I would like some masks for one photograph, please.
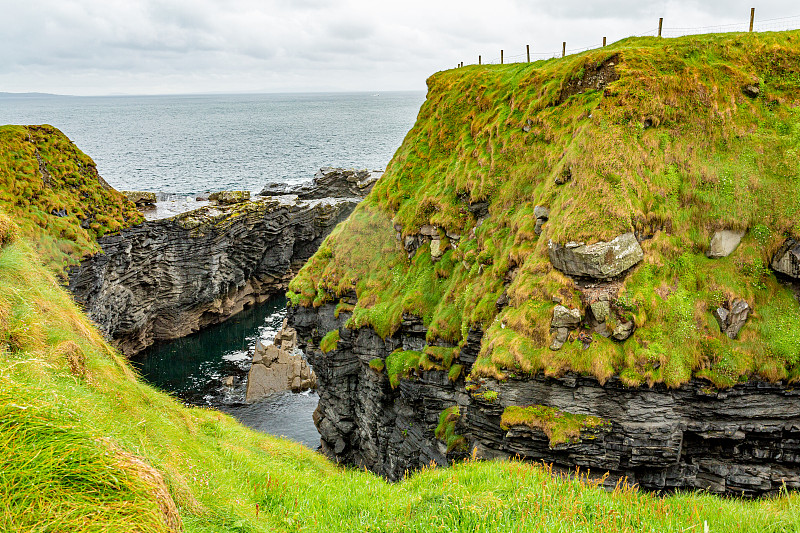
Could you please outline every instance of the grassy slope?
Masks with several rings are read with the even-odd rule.
[[[439,73],[428,79],[429,93],[416,122],[376,187],[346,223],[338,227],[290,286],[295,304],[317,305],[356,290],[359,300],[348,326],[370,325],[384,336],[398,329],[403,311],[421,316],[428,327],[428,343],[464,343],[468,329],[476,324],[487,332],[472,376],[535,373],[558,375],[569,369],[595,375],[602,381],[615,374],[631,385],[661,382],[676,386],[699,374],[722,388],[746,379],[796,379],[800,362],[799,307],[789,290],[767,269],[772,254],[788,235],[800,236],[800,179],[797,154],[800,147],[800,32],[696,36],[677,39],[629,38],[608,47],[565,58],[526,64],[474,66]],[[646,258],[625,281],[616,307],[617,318],[635,320],[638,328],[632,338],[621,344],[596,335],[588,351],[573,341],[556,353],[548,349],[554,296],[570,307],[583,307],[576,285],[549,265],[547,241],[604,241],[629,230],[655,234],[642,244]],[[394,237],[393,223],[403,225],[403,235],[416,234],[425,223],[464,236],[434,265],[425,245],[410,262]],[[720,333],[710,311],[733,297],[745,298],[755,310],[736,341]],[[565,91],[595,65],[613,58],[619,78],[603,90],[563,97]],[[723,227],[749,230],[738,251],[716,262],[703,256],[713,232]],[[547,205],[552,212],[541,236],[534,234],[534,205]],[[469,202],[490,201],[488,218],[470,234],[476,222],[468,207]],[[503,279],[514,278],[506,290],[511,304],[499,313],[494,304],[504,291]],[[749,99],[741,87],[760,83],[760,96]],[[555,179],[570,174],[568,183],[558,186]]]
[[[79,531],[150,532],[167,531],[163,517],[170,508],[156,479],[162,475],[186,531],[208,532],[307,531],[590,531],[684,531],[708,521],[712,531],[793,531],[800,528],[800,501],[795,494],[758,502],[725,501],[708,495],[681,495],[660,499],[623,487],[611,494],[595,487],[593,482],[555,478],[541,466],[517,463],[468,462],[449,469],[424,470],[395,485],[371,474],[337,467],[317,454],[297,444],[250,431],[227,416],[208,409],[186,407],[139,381],[126,363],[97,333],[24,242],[8,238],[10,221],[0,215],[0,325],[0,529],[6,531]]]
[[[106,233],[117,231],[123,227],[141,222],[143,218],[132,203],[106,184],[98,174],[94,162],[82,152],[61,132],[51,126],[0,126],[0,205],[19,225],[23,234],[32,241],[53,271],[60,271],[84,255],[98,251],[96,238]]]

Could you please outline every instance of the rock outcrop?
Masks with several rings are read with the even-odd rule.
[[[150,221],[98,239],[103,252],[87,258],[69,273],[69,288],[77,301],[105,334],[127,355],[133,355],[157,341],[179,338],[234,315],[247,306],[264,301],[275,292],[285,289],[288,282],[336,224],[346,218],[358,203],[355,199],[304,201],[293,199],[263,199],[229,206],[206,207],[167,219]]]
[[[157,202],[157,193],[140,191],[120,191],[126,198],[132,202],[139,208],[152,208]]]
[[[732,253],[739,245],[745,234],[744,231],[721,230],[714,233],[710,242],[710,246],[705,255],[711,259],[726,257]]]
[[[628,388],[616,377],[602,384],[595,378],[567,375],[557,379],[537,376],[500,382],[488,379],[467,383],[461,378],[452,381],[444,370],[416,371],[393,389],[384,367],[373,362],[386,359],[395,349],[415,349],[425,342],[426,330],[410,316],[397,333],[382,340],[370,327],[353,330],[342,327],[350,314],[342,311],[336,319],[332,303],[317,308],[291,307],[290,317],[318,377],[320,402],[314,418],[321,435],[321,451],[338,461],[364,466],[391,479],[400,479],[405,472],[432,463],[442,465],[470,453],[482,458],[506,458],[516,456],[535,461],[543,460],[565,468],[584,467],[598,473],[611,472],[605,483],[611,486],[623,476],[647,490],[705,489],[711,492],[752,496],[800,487],[800,392],[781,383],[744,383],[720,392],[699,379],[672,390],[663,385]],[[602,430],[553,445],[544,431],[524,426],[501,428],[501,417],[506,407],[544,404],[565,412],[598,417],[606,421]],[[468,450],[450,450],[434,436],[441,412],[456,405],[461,416],[455,428],[468,444]],[[457,360],[467,374],[480,350],[481,332],[473,329]],[[325,354],[317,348],[323,333],[339,328],[340,336],[336,349]]]
[[[316,387],[316,377],[304,358],[302,352],[296,349],[296,333],[294,329],[287,326],[285,320],[283,327],[277,336],[273,344],[265,346],[258,340],[253,355],[252,364],[247,377],[246,402],[252,402],[275,393],[287,390],[298,392]]]
[[[635,265],[643,259],[643,253],[642,249],[633,233],[625,233],[608,242],[599,242],[588,245],[581,243],[570,242],[564,245],[551,242],[548,246],[550,260],[554,267],[567,275],[579,277],[586,277],[603,280],[611,279],[621,274]]]
[[[269,184],[258,194],[262,196],[296,195],[301,199],[308,200],[326,198],[362,198],[368,194],[383,172],[377,171],[324,167],[317,172],[311,181],[298,185],[292,185],[284,183]]]
[[[772,268],[776,271],[791,277],[800,279],[800,242],[788,238],[775,255],[772,261]]]

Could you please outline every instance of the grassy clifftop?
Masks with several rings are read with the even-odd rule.
[[[416,122],[376,187],[348,221],[336,230],[290,286],[290,297],[298,305],[319,305],[355,291],[359,297],[348,326],[371,326],[384,336],[398,329],[403,312],[421,316],[428,328],[428,344],[463,344],[471,326],[486,332],[473,375],[504,376],[541,372],[554,376],[570,370],[596,375],[602,381],[616,374],[632,385],[661,382],[676,386],[699,374],[722,388],[746,379],[795,379],[800,371],[799,306],[791,291],[768,268],[771,257],[788,236],[800,236],[800,180],[797,154],[800,147],[800,32],[683,37],[679,39],[631,38],[600,49],[564,58],[526,64],[471,66],[436,74],[428,80],[429,93]],[[635,325],[636,333],[622,343],[588,331],[574,331],[561,350],[551,350],[551,322],[556,302],[590,316],[586,287],[553,268],[548,255],[548,243],[608,241],[629,231],[640,237],[645,259],[611,289],[613,321]],[[753,312],[735,341],[722,334],[711,311],[736,299],[747,301]],[[739,248],[728,257],[712,260],[704,256],[714,231],[724,229],[747,232]],[[431,232],[411,260],[403,245]],[[537,228],[536,205],[549,208],[549,219]]]
[[[511,462],[470,462],[447,469],[424,470],[395,485],[370,473],[340,468],[305,447],[248,430],[217,410],[190,408],[140,382],[124,359],[105,342],[48,271],[8,217],[0,216],[0,530],[63,532],[155,532],[382,531],[386,532],[471,531],[583,531],[600,527],[605,531],[684,531],[708,521],[713,531],[793,531],[800,527],[800,502],[794,494],[758,502],[723,500],[707,495],[681,495],[662,500],[622,486],[613,493],[596,488],[597,481],[554,477],[541,466]]]
[[[99,176],[94,162],[57,129],[51,126],[0,126],[0,205],[17,223],[23,235],[33,243],[52,269],[59,271],[87,253],[93,253],[99,250],[95,240],[104,234],[117,231],[124,227],[141,222],[143,218],[132,203],[112,188]]]

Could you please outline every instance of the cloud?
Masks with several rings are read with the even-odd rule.
[[[492,3],[472,0],[407,0],[402,3],[359,0],[143,0],[30,0],[6,3],[0,25],[4,45],[0,49],[0,91],[36,91],[77,94],[340,90],[424,89],[424,80],[433,72],[453,66],[460,61],[475,62],[479,53],[484,60],[496,58],[502,48],[507,57],[522,56],[526,44],[532,45],[535,53],[560,51],[562,41],[567,40],[569,50],[598,44],[605,35],[612,41],[654,29],[661,15],[667,28],[747,23],[749,4],[737,0],[704,2],[683,0],[610,0],[602,3],[573,0],[548,1],[496,0]],[[759,19],[796,15],[793,2],[779,0],[757,13]]]

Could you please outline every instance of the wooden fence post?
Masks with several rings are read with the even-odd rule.
[[[606,45],[606,38],[604,35],[603,40],[603,47],[607,46]]]
[[[531,62],[530,55],[530,45],[526,45],[527,58],[527,62],[529,63]]]
[[[566,46],[566,42],[563,42],[562,45],[562,58],[565,57]]]
[[[662,35],[663,17],[659,18],[658,37],[661,37]]]
[[[501,48],[500,63],[501,65],[504,64],[504,52]]]
[[[750,19],[749,28],[749,32],[752,32],[753,30],[754,18],[755,8],[751,8]]]
[[[481,59],[481,55],[479,55],[478,58],[478,64],[481,65],[482,63]]]

